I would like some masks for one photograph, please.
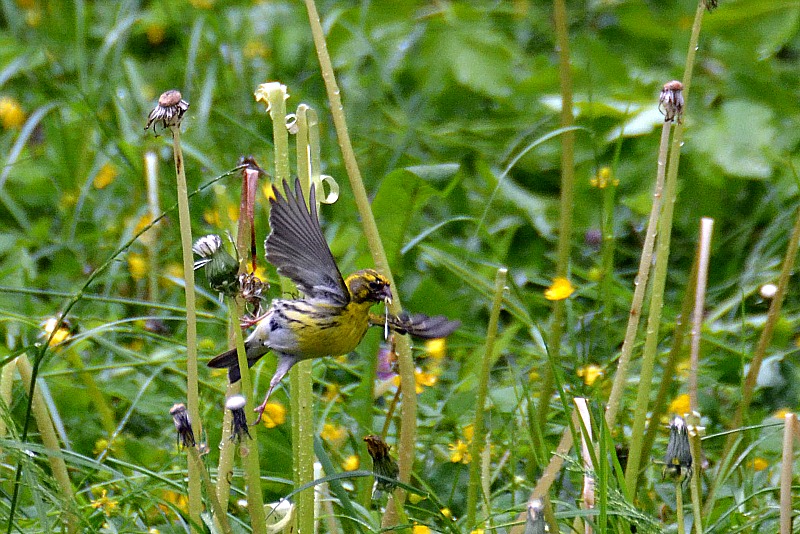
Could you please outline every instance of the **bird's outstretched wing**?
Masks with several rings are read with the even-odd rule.
[[[291,279],[308,298],[327,301],[335,305],[345,306],[350,300],[349,293],[321,230],[317,213],[314,187],[311,188],[309,203],[310,209],[305,205],[299,180],[297,178],[293,194],[287,181],[283,183],[284,195],[275,190],[275,199],[270,199],[271,209],[269,218],[271,231],[265,242],[267,260],[277,268],[278,273]]]
[[[409,315],[404,313],[399,316],[389,315],[388,321],[388,325],[391,330],[401,334],[409,334],[415,337],[423,339],[430,339],[443,338],[448,336],[460,326],[461,322],[457,320],[451,320],[444,316],[437,316],[431,317],[424,314],[417,314]],[[386,316],[372,314],[370,317],[370,323],[375,326],[384,326],[386,323]]]

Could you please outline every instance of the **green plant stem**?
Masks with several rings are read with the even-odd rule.
[[[227,512],[230,495],[230,488],[233,475],[234,458],[236,447],[234,442],[230,439],[231,435],[232,415],[231,411],[225,409],[222,421],[219,459],[217,471],[217,481],[215,489],[217,499],[223,509],[223,512]],[[233,384],[228,384],[226,389],[225,396],[226,399],[232,396],[240,393],[240,381]],[[240,328],[236,324],[234,328]],[[217,527],[221,527],[220,523]]]
[[[43,396],[40,392],[33,387],[33,369],[26,355],[23,354],[17,358],[16,365],[27,391],[33,391],[32,411],[44,445],[51,453],[48,458],[54,478],[60,489],[60,497],[65,501],[64,512],[64,517],[68,533],[78,532],[78,518],[69,511],[75,500],[75,496],[64,459],[61,455],[60,444]]]
[[[612,290],[614,278],[613,274],[615,246],[614,229],[614,211],[617,186],[614,185],[614,174],[612,173],[606,186],[602,193],[601,238],[601,261],[600,300],[602,304],[602,315],[609,331],[615,308]],[[606,336],[606,344],[608,341],[608,336]]]
[[[473,438],[470,444],[470,451],[471,459],[469,467],[469,481],[467,493],[467,520],[466,525],[470,528],[478,528],[475,522],[477,503],[477,496],[480,483],[480,465],[481,449],[484,445],[484,413],[491,367],[495,359],[495,343],[508,270],[504,268],[499,268],[496,274],[493,299],[489,319],[476,398],[473,431]]]
[[[780,480],[780,534],[791,534],[793,509],[792,504],[792,477],[793,455],[793,441],[795,430],[797,423],[795,413],[787,413],[785,417],[782,457]]]
[[[198,439],[202,439],[202,425],[200,420],[198,376],[196,310],[191,225],[187,184],[180,140],[180,126],[170,127],[173,137],[173,149],[177,181],[177,194],[185,286],[186,314],[187,380],[187,407],[193,432]],[[196,532],[196,525],[201,525],[202,500],[200,475],[197,464],[188,461],[188,502],[189,514],[192,530]]]
[[[16,359],[13,359],[0,369],[0,407],[3,411],[0,415],[0,438],[5,438],[7,431],[6,420],[5,415],[10,411],[13,383],[14,370],[16,369]],[[0,454],[2,454],[2,448],[0,448]]]
[[[661,383],[651,411],[650,421],[659,421],[666,412],[667,401],[674,378],[677,361],[683,350],[684,342],[694,301],[694,290],[696,286],[699,258],[699,249],[694,258],[687,284],[687,290],[682,303],[680,313],[676,319],[676,323],[672,333],[672,345],[665,364],[664,363]],[[642,458],[648,458],[660,426],[650,424],[647,429],[642,447]]]
[[[693,412],[688,419],[689,441],[693,468],[690,483],[691,496],[693,512],[693,522],[695,534],[703,534],[701,504],[701,476],[702,466],[701,437],[699,433],[700,416],[697,412]]]
[[[698,275],[696,280],[695,301],[692,320],[689,385],[690,406],[693,413],[699,411],[698,386],[699,361],[705,298],[710,255],[711,236],[713,228],[713,219],[703,217],[701,224],[699,247]]]
[[[568,277],[570,258],[573,218],[574,192],[574,156],[575,134],[573,130],[565,130],[562,137],[560,217],[557,250],[556,277]],[[553,0],[554,22],[557,41],[561,98],[561,127],[566,129],[574,125],[571,70],[567,13],[565,0]],[[561,340],[566,312],[566,302],[562,300],[553,301],[553,315],[548,345],[548,355],[551,360],[558,362],[560,358]],[[540,428],[545,429],[548,418],[550,399],[554,391],[554,378],[550,367],[546,366],[543,372],[538,414]]]
[[[332,116],[345,166],[371,254],[376,267],[381,272],[390,280],[393,296],[392,303],[389,308],[390,313],[397,315],[402,311],[402,306],[382,242],[375,222],[349,135],[339,90],[325,40],[324,34],[314,0],[305,0],[314,42],[331,109]],[[397,336],[396,351],[398,355],[399,371],[403,396],[401,411],[401,425],[398,449],[399,481],[409,483],[414,458],[417,423],[416,419],[417,407],[415,374],[410,344],[407,336]],[[388,521],[398,516],[402,520],[402,510],[406,495],[405,489],[399,488],[393,493],[392,510],[387,510]]]
[[[676,516],[677,528],[678,534],[685,534],[684,514],[683,509],[683,493],[682,483],[679,478],[675,483],[676,505]]]
[[[266,534],[266,517],[264,512],[263,499],[261,488],[259,458],[258,436],[255,430],[250,433],[252,437],[249,442],[242,441],[239,448],[246,486],[247,503],[253,534]],[[241,386],[245,399],[245,413],[249,414],[253,412],[252,387],[243,336],[240,328],[235,328],[235,338],[239,367],[241,371]],[[229,304],[230,320],[233,325],[239,324],[239,319],[235,303]]]
[[[656,239],[659,214],[661,209],[663,188],[665,179],[671,122],[665,122],[662,129],[657,165],[657,171],[651,210],[639,265],[639,269],[634,282],[634,293],[629,314],[625,335],[609,399],[605,417],[607,425],[612,429],[615,425],[621,405],[622,396],[627,380],[629,365],[638,330],[643,304],[652,263],[653,251]]]
[[[295,365],[291,376],[292,404],[296,433],[293,437],[293,447],[295,460],[295,486],[300,487],[314,480],[313,468],[315,459],[313,447],[314,435],[312,377],[312,360],[302,360]],[[296,138],[297,171],[304,194],[308,204],[311,185],[310,164],[308,147],[309,141],[309,126],[306,113],[309,107],[302,103],[297,109],[297,120],[298,132]],[[309,489],[297,495],[295,499],[298,534],[313,534],[315,527],[315,516],[314,489]],[[319,211],[319,200],[315,208]]]
[[[143,239],[148,251],[148,297],[151,302],[158,302],[159,298],[159,288],[158,284],[161,272],[159,262],[160,255],[159,246],[160,242],[158,238],[157,228],[153,226],[147,236],[147,240]],[[157,156],[154,151],[149,151],[144,154],[145,170],[145,179],[148,203],[148,212],[151,220],[155,220],[158,216],[160,212],[158,189]]]
[[[77,373],[81,381],[85,385],[87,394],[91,400],[97,412],[104,430],[108,435],[110,440],[114,436],[117,430],[117,426],[114,413],[106,401],[92,374],[86,371],[80,356],[72,345],[64,347],[64,356]]]
[[[673,213],[677,190],[677,179],[683,135],[683,122],[678,122],[674,129],[669,155],[664,191],[664,202],[658,228],[658,240],[647,329],[634,419],[631,444],[625,478],[626,486],[630,496],[634,499],[641,458],[642,440],[649,402],[649,397],[657,347],[669,255]],[[701,0],[698,4],[692,29],[683,80],[683,97],[687,103],[691,79],[705,6]]]
[[[214,515],[213,519],[218,526],[224,533],[229,534],[232,532],[227,516],[226,510],[222,507],[212,484],[206,468],[201,459],[199,451],[196,447],[191,447],[187,449],[190,460],[198,465],[198,471],[201,475],[202,482],[208,496]]]

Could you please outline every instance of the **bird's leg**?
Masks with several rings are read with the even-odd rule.
[[[269,313],[269,309],[268,311],[260,314],[247,316],[243,317],[240,322],[240,328],[248,328],[255,325],[261,321],[266,318]]]
[[[299,360],[296,356],[278,353],[278,362],[276,370],[270,381],[270,386],[262,404],[255,408],[254,410],[258,415],[253,424],[254,426],[260,422],[269,399],[273,391],[285,376],[291,368]]]

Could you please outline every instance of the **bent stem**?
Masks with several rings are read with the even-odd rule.
[[[376,268],[388,278],[392,288],[393,298],[389,310],[391,314],[398,315],[402,310],[402,306],[369,202],[349,135],[339,90],[325,40],[324,34],[314,0],[305,0],[314,42],[320,65],[322,76],[325,84],[337,137],[367,242]],[[397,336],[397,351],[403,398],[401,409],[401,425],[398,449],[399,481],[409,484],[414,455],[417,423],[416,417],[417,406],[414,364],[411,354],[410,344],[407,336]],[[393,494],[395,498],[384,516],[384,524],[395,524],[405,501],[406,491],[398,487]]]
[[[198,377],[196,308],[191,225],[188,198],[188,191],[180,139],[180,126],[170,127],[173,138],[173,149],[177,181],[177,194],[185,286],[186,314],[187,382],[187,407],[194,435],[202,440],[202,426],[200,421]],[[199,468],[194,462],[188,461],[188,501],[190,521],[194,531],[201,523],[202,500]]]
[[[495,343],[503,297],[506,285],[508,269],[500,267],[496,274],[494,292],[482,362],[476,399],[472,441],[470,445],[471,460],[469,470],[469,480],[467,496],[467,524],[470,528],[475,527],[478,489],[480,485],[480,466],[481,448],[484,444],[484,414],[491,366],[494,361]]]

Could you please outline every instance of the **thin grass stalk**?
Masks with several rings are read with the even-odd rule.
[[[626,486],[631,497],[635,497],[635,489],[641,460],[642,442],[657,347],[669,255],[673,213],[677,190],[677,179],[683,135],[683,122],[678,122],[675,126],[669,153],[664,191],[664,203],[658,227],[658,240],[646,337],[632,433],[632,438],[626,472]],[[698,4],[691,33],[686,65],[682,82],[684,99],[687,103],[696,52],[705,6],[702,0]]]
[[[16,365],[23,383],[27,391],[33,391],[32,410],[43,444],[53,454],[48,454],[48,458],[54,478],[61,492],[61,498],[65,500],[64,513],[64,519],[68,533],[78,532],[78,518],[69,511],[71,503],[75,503],[75,495],[64,460],[61,454],[61,447],[44,398],[40,391],[33,387],[34,376],[33,369],[26,355],[24,354],[16,358]]]
[[[557,250],[556,277],[568,278],[572,235],[575,179],[574,158],[575,132],[567,129],[562,136],[560,217]],[[565,0],[553,0],[554,22],[557,39],[561,100],[561,127],[566,129],[574,125],[572,87],[567,12]],[[553,316],[549,338],[548,351],[554,361],[559,361],[566,310],[566,301],[557,299],[553,304]],[[544,429],[548,419],[550,399],[554,391],[554,377],[548,365],[543,372],[539,408],[539,427]]]
[[[657,234],[658,220],[662,202],[662,195],[666,171],[667,156],[672,122],[664,122],[659,147],[657,163],[657,171],[652,204],[638,272],[634,281],[634,293],[623,343],[609,399],[605,418],[609,428],[614,428],[621,404],[622,395],[626,384],[630,361],[638,330],[641,314],[652,262],[653,252]]]
[[[595,478],[589,474],[595,472],[595,469],[590,448],[594,448],[592,432],[592,424],[587,402],[586,398],[575,398],[574,402],[581,421],[581,455],[584,469],[582,496],[581,509],[588,510],[595,508]],[[577,527],[578,531],[582,530],[587,534],[592,534],[592,529],[590,523],[576,518],[578,522]],[[580,523],[585,524],[581,530]]]
[[[236,445],[231,439],[232,411],[225,409],[222,421],[219,459],[217,471],[217,480],[215,488],[216,497],[222,507],[224,512],[227,512],[230,494],[231,481],[233,477],[234,459]],[[241,381],[234,384],[228,384],[226,388],[225,399],[240,393],[240,389]],[[233,326],[238,329],[238,325]],[[235,335],[232,330],[231,335]],[[219,523],[218,528],[222,526]],[[233,343],[235,346],[235,339]]]
[[[484,421],[485,405],[491,368],[494,358],[495,344],[504,291],[505,291],[508,268],[499,268],[496,273],[493,297],[482,360],[476,397],[474,422],[473,427],[473,438],[470,444],[470,454],[472,459],[469,468],[469,480],[467,492],[467,525],[471,528],[475,528],[478,490],[480,486],[480,465],[481,449],[484,444]]]
[[[793,453],[793,440],[796,424],[796,417],[794,413],[786,413],[785,420],[780,481],[780,534],[791,534],[793,509],[792,504],[792,479]]]
[[[186,313],[187,381],[187,407],[194,435],[201,439],[202,435],[202,425],[200,420],[198,375],[196,309],[191,226],[187,184],[180,138],[180,125],[169,127],[173,137],[173,150],[177,181],[177,194],[185,287]],[[198,467],[194,462],[188,462],[188,501],[189,515],[193,532],[197,529],[196,525],[201,525],[202,500],[200,475]]]
[[[146,240],[143,240],[148,252],[148,297],[151,302],[158,302],[159,298],[159,277],[161,271],[159,265],[159,243],[157,227],[153,227],[148,234]],[[147,151],[144,156],[145,180],[147,195],[149,220],[155,220],[161,212],[160,207],[158,189],[158,175],[157,156],[155,152],[151,151]]]
[[[330,105],[332,116],[344,162],[370,252],[377,269],[390,280],[393,296],[390,313],[397,315],[402,311],[402,305],[370,205],[349,135],[339,90],[325,40],[324,34],[314,0],[305,0],[311,29]],[[416,415],[417,411],[416,386],[413,361],[408,336],[397,336],[397,351],[403,398],[401,409],[401,423],[398,449],[399,481],[409,483],[414,458],[417,424]],[[393,494],[394,498],[387,508],[387,513],[384,517],[385,522],[396,522],[398,518],[402,520],[402,509],[406,496],[406,491],[398,487]]]
[[[302,360],[294,366],[291,383],[293,390],[292,398],[298,401],[293,403],[297,441],[293,443],[296,462],[295,469],[296,483],[298,487],[314,480],[314,457],[313,444],[314,432],[312,378],[312,360]],[[310,108],[302,103],[297,110],[297,125],[298,129],[296,141],[297,172],[308,204],[311,185],[309,143],[309,127],[306,111]],[[317,510],[315,506],[315,491],[308,490],[297,495],[295,502],[297,509],[297,522],[299,534],[313,534],[315,527],[315,519]],[[319,200],[315,208],[319,214]],[[321,192],[317,192],[317,199]]]
[[[703,519],[701,502],[702,496],[702,483],[701,479],[702,461],[700,416],[699,412],[695,411],[688,417],[688,429],[690,449],[693,468],[690,483],[691,496],[693,513],[693,522],[695,534],[703,534],[702,518]]]
[[[679,479],[675,481],[676,507],[676,516],[677,528],[678,534],[685,534],[685,521],[683,507],[683,490],[682,481]]]
[[[614,227],[614,212],[616,193],[614,174],[610,173],[609,180],[602,193],[601,238],[601,261],[600,300],[602,304],[602,315],[606,325],[610,325],[614,312],[614,299],[612,294],[614,257],[615,250]],[[610,330],[610,326],[606,326],[606,330]],[[608,335],[605,342],[608,343]]]
[[[248,510],[250,516],[252,532],[256,534],[266,534],[266,519],[261,488],[258,439],[257,432],[252,432],[250,441],[241,443],[239,448],[245,480]],[[251,373],[248,365],[244,341],[241,329],[235,328],[235,339],[239,368],[241,372],[241,389],[244,393],[245,401],[245,413],[253,413]],[[240,319],[237,313],[235,303],[228,305],[231,324],[239,324]]]
[[[226,510],[222,507],[212,484],[206,468],[202,461],[199,451],[196,447],[189,447],[187,450],[190,460],[198,465],[198,471],[200,472],[203,484],[206,490],[211,507],[214,513],[213,520],[218,526],[217,528],[226,534],[231,534],[232,532],[228,519]]]
[[[97,411],[102,427],[111,440],[117,429],[117,425],[114,412],[106,401],[101,390],[97,384],[92,373],[85,371],[85,366],[80,356],[73,346],[66,346],[63,353],[65,358],[72,367],[86,388],[86,393]]]
[[[687,290],[681,306],[680,314],[676,319],[676,323],[672,335],[672,346],[663,367],[662,380],[651,411],[650,421],[660,421],[668,405],[667,401],[674,378],[677,361],[683,350],[686,333],[693,306],[699,259],[699,248],[695,255],[686,286]],[[659,429],[659,425],[649,425],[647,429],[642,447],[642,458],[648,458]]]

